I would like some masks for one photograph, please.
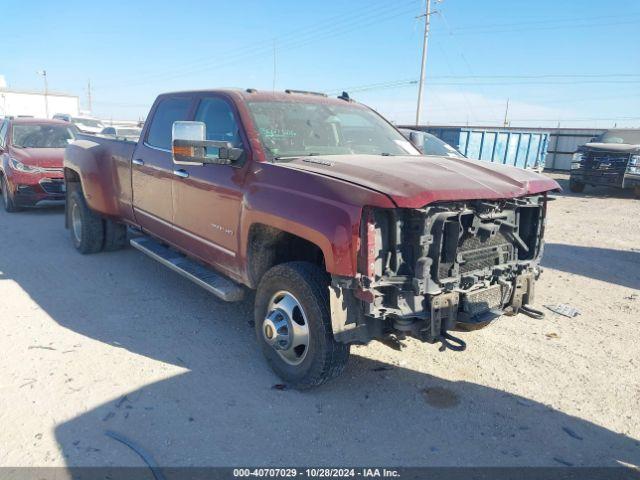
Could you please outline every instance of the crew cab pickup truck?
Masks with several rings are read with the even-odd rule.
[[[588,143],[579,147],[572,160],[570,175],[570,190],[577,193],[583,192],[586,185],[597,186],[605,186],[633,190],[636,197],[640,199],[640,129],[613,129],[608,130]]]
[[[257,339],[270,366],[290,385],[299,389],[318,385],[341,374],[346,364],[351,344],[365,344],[375,339],[398,348],[407,336],[455,350],[463,350],[466,344],[450,332],[479,328],[502,314],[540,314],[531,307],[542,252],[548,192],[560,189],[556,181],[529,171],[462,158],[423,156],[389,121],[344,94],[337,98],[306,92],[262,92],[251,89],[165,93],[155,100],[138,143],[85,135],[66,148],[64,170],[67,188],[67,223],[75,247],[83,254],[116,249],[127,245],[127,227],[138,232],[129,243],[227,301],[239,301],[247,289],[255,289],[255,326]]]

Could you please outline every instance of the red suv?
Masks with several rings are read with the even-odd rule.
[[[13,212],[27,206],[42,206],[64,204],[65,198],[65,190],[62,167],[65,147],[75,138],[74,127],[68,123],[54,120],[27,118],[6,118],[0,125],[0,185],[5,211]]]

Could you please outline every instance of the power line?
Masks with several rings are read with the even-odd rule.
[[[454,33],[463,32],[492,31],[496,29],[505,28],[512,29],[515,27],[537,26],[559,28],[564,28],[568,26],[583,26],[584,22],[596,22],[603,25],[607,23],[602,23],[602,19],[620,19],[624,22],[634,23],[639,20],[632,19],[640,17],[640,13],[629,13],[622,15],[603,15],[583,17],[574,17],[562,19],[561,18],[529,21],[521,22],[515,22],[475,25],[462,26],[451,29]]]
[[[345,23],[349,23],[354,20],[370,17],[371,15],[384,14],[397,9],[398,5],[414,4],[416,0],[406,0],[397,2],[392,7],[385,3],[369,8],[366,12],[356,11],[352,15],[339,14],[314,23],[312,27],[306,26],[294,29],[282,34],[275,38],[279,43],[312,33],[325,32],[328,27],[333,27]],[[231,50],[226,53],[227,56],[234,57],[253,53],[258,49],[264,49],[267,44],[267,40],[259,40]],[[205,64],[211,64],[211,54],[191,60],[187,62],[181,62],[177,66],[182,68],[195,67]],[[175,68],[161,73],[171,74],[175,72]],[[154,77],[158,72],[149,74]]]
[[[328,27],[323,25],[326,21],[315,27],[305,29],[303,34],[285,34],[277,39],[279,52],[301,47],[318,40],[351,32],[355,29],[366,27],[405,15],[415,8],[400,10],[397,3],[374,8],[363,14],[359,11],[356,15],[342,16],[342,21],[332,22]],[[182,67],[165,74],[156,74],[132,83],[123,83],[122,87],[142,85],[161,80],[170,80],[208,71],[242,62],[257,57],[272,56],[272,42],[261,41],[256,47],[248,45],[214,60],[199,62],[191,68]],[[405,5],[414,4],[415,0],[400,2]],[[280,39],[290,37],[289,40],[281,41]]]
[[[539,26],[528,28],[498,28],[481,30],[454,32],[458,35],[472,35],[495,34],[529,31],[535,30],[536,31],[541,31],[562,29],[567,30],[567,29],[586,28],[596,27],[600,28],[604,26],[635,25],[640,23],[640,20],[627,20],[629,21],[611,22],[597,22],[580,24],[576,24]]]
[[[640,79],[636,80],[601,80],[555,81],[531,82],[511,81],[489,82],[476,82],[472,80],[466,81],[436,81],[440,79],[492,79],[496,78],[513,79],[560,78],[603,78],[616,75],[634,77],[640,77],[640,74],[616,74],[602,75],[580,74],[541,74],[539,75],[434,75],[430,76],[431,80],[429,84],[438,86],[449,85],[466,85],[470,86],[495,85],[571,85],[583,83],[622,84],[633,84],[640,83]],[[416,79],[401,79],[390,81],[335,88],[324,91],[329,95],[339,94],[343,91],[354,93],[373,90],[384,89],[417,85],[420,81]]]

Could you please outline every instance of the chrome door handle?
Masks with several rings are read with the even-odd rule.
[[[175,175],[181,178],[188,178],[190,174],[183,169],[173,170],[174,175]]]
[[[133,159],[132,162],[135,165],[142,166],[146,163],[141,159]]]

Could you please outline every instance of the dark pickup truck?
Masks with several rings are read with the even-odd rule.
[[[640,129],[616,129],[607,131],[590,142],[578,148],[572,159],[570,178],[570,190],[577,193],[583,192],[586,185],[597,186],[606,186],[633,190],[636,198],[640,198]]]
[[[503,313],[538,315],[531,307],[543,246],[547,193],[560,188],[554,180],[529,171],[456,157],[423,156],[394,126],[368,107],[354,102],[345,94],[336,99],[307,92],[262,92],[251,89],[170,93],[159,96],[151,110],[138,143],[95,136],[83,136],[66,149],[64,171],[67,187],[67,223],[75,247],[84,254],[126,246],[128,227],[139,232],[128,243],[227,301],[241,300],[246,289],[256,289],[254,312],[257,339],[270,366],[290,385],[300,388],[318,385],[342,373],[352,344],[365,344],[376,338],[397,348],[407,336],[455,350],[463,350],[466,344],[450,332],[480,328]]]

